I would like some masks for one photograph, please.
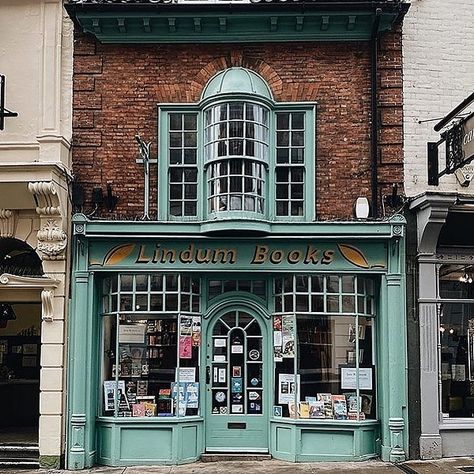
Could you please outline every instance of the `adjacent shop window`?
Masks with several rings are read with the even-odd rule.
[[[347,420],[376,419],[376,413],[374,323],[374,286],[372,280],[358,276],[321,276],[289,275],[276,278],[274,287],[276,313],[273,318],[273,335],[275,374],[275,402],[272,414],[277,417]]]
[[[199,352],[201,341],[201,317],[199,311],[200,283],[198,278],[179,274],[122,274],[104,279],[103,287],[102,343],[103,347],[101,410],[102,416],[137,417],[171,416],[176,417],[192,416],[199,414]]]
[[[474,265],[442,265],[439,270],[439,294],[440,298],[438,306],[439,316],[441,379],[441,408],[444,417],[467,417],[472,418],[474,414],[474,278]]]

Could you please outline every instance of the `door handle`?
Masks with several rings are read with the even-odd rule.
[[[210,384],[210,379],[211,371],[210,366],[207,366],[206,369],[206,384]]]

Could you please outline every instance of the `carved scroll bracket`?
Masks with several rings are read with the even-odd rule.
[[[53,301],[54,294],[53,290],[48,289],[44,289],[41,293],[42,311],[42,320],[48,322],[53,322],[54,318],[54,314]]]
[[[12,237],[14,236],[17,213],[14,211],[7,209],[0,209],[0,237]]]
[[[36,211],[40,216],[49,215],[60,215],[60,206],[59,197],[55,186],[53,182],[30,182],[28,185],[29,192],[33,194],[37,205],[36,207]]]

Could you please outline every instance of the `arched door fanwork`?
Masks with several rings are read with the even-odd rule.
[[[206,357],[206,451],[241,451],[264,452],[268,451],[268,435],[269,391],[267,385],[268,362],[266,355],[265,327],[260,319],[248,309],[233,309],[212,318],[207,332]]]

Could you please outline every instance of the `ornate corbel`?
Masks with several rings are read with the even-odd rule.
[[[57,190],[53,182],[30,182],[27,189],[33,194],[36,204],[36,211],[41,220],[41,225],[37,235],[38,244],[37,249],[41,252],[43,260],[61,260],[65,259],[65,251],[67,244],[67,235],[62,228],[62,222],[61,209],[59,197]]]
[[[59,197],[55,186],[53,182],[30,182],[28,185],[29,192],[33,194],[36,202],[36,212],[40,215],[60,215],[60,206]]]
[[[0,209],[0,237],[13,237],[14,235],[17,213],[14,211],[6,209]]]

